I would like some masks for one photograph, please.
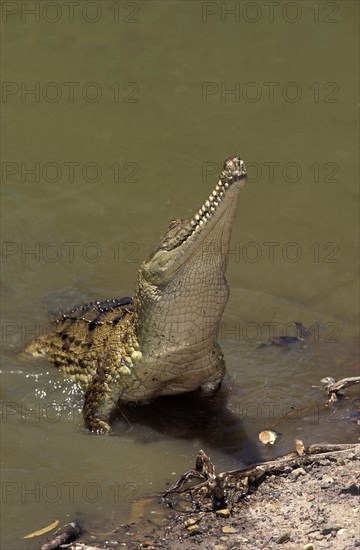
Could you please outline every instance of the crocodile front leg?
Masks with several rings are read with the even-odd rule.
[[[109,422],[110,415],[116,405],[114,401],[110,387],[112,376],[111,378],[110,368],[104,363],[103,359],[99,359],[96,373],[93,377],[89,385],[85,394],[85,398],[83,408],[83,414],[86,426],[91,431],[100,434],[107,434],[111,432],[111,428]]]
[[[86,390],[83,408],[83,414],[86,426],[91,431],[100,434],[108,434],[111,432],[110,421],[110,416],[116,411],[119,402],[128,388],[134,384],[134,363],[129,363],[131,357],[124,355],[119,355],[117,351],[114,347],[115,342],[108,341],[109,349],[107,353],[97,358],[97,362],[96,371],[91,380]]]

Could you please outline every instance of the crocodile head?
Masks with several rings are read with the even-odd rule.
[[[135,325],[138,339],[143,352],[152,352],[154,348],[167,346],[174,350],[182,347],[184,343],[207,346],[217,340],[219,322],[227,301],[229,292],[225,274],[228,261],[232,225],[239,192],[246,180],[246,170],[243,161],[237,156],[224,161],[218,182],[211,194],[194,216],[187,220],[175,220],[171,222],[167,231],[158,246],[140,268],[138,278],[138,285],[135,296]]]

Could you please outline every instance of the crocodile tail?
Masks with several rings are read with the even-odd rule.
[[[47,349],[48,337],[49,336],[43,335],[36,338],[34,339],[27,344],[24,349],[24,352],[31,355],[35,357],[45,357],[47,353]]]

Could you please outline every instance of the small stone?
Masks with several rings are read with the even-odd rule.
[[[224,541],[222,542],[228,541],[229,537],[225,536],[221,536],[220,535],[219,540]]]
[[[326,483],[332,484],[334,481],[333,477],[332,477],[329,475],[324,475],[323,478],[323,482]]]
[[[230,510],[228,509],[220,509],[222,510],[218,510],[215,512],[216,516],[218,516],[224,518],[228,518],[230,515]]]
[[[322,483],[320,486],[321,489],[326,489],[330,488],[330,484],[328,483]]]
[[[320,383],[324,385],[327,385],[335,383],[335,379],[334,378],[329,376],[330,377],[324,377],[324,378],[320,380]]]
[[[290,477],[293,478],[295,480],[302,475],[306,475],[304,468],[300,467],[295,469],[291,472]]]
[[[324,535],[323,535],[320,533],[319,533],[315,535],[315,539],[318,540],[323,540],[325,538]]]
[[[303,550],[314,550],[314,545],[312,543],[308,543],[303,546]]]
[[[306,500],[309,502],[311,502],[315,500],[317,498],[313,495],[309,495],[311,496],[308,496]]]
[[[206,512],[202,512],[196,517],[190,518],[184,522],[184,525],[187,527],[195,525],[197,523],[204,517],[205,513]]]
[[[340,465],[341,466],[345,464],[344,459],[342,457],[338,457],[336,460],[337,465]]]
[[[222,532],[225,533],[230,534],[234,534],[238,532],[239,531],[235,528],[230,526],[226,526],[222,528]]]
[[[278,544],[282,544],[290,540],[290,532],[286,532],[278,537],[275,542]]]
[[[225,545],[217,544],[214,546],[214,550],[227,550],[227,547]]]
[[[197,522],[197,520],[192,518],[189,519],[184,522],[184,524],[187,528],[188,527],[195,525]]]
[[[327,535],[331,533],[333,531],[339,531],[340,527],[339,527],[335,525],[325,525],[323,529],[322,527],[321,534],[323,535]]]
[[[346,529],[344,528],[340,528],[338,531],[338,535],[340,535],[340,536],[346,533]]]
[[[191,526],[187,527],[187,531],[192,535],[200,533],[201,531],[198,525],[189,525]]]

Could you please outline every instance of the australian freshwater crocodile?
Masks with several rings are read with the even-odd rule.
[[[220,386],[225,370],[223,355],[217,342],[220,319],[228,299],[229,291],[225,275],[228,259],[232,225],[239,192],[246,180],[246,166],[238,156],[224,161],[218,182],[210,196],[191,219],[172,221],[160,244],[140,267],[134,299],[126,298],[96,302],[77,307],[54,320],[51,332],[41,336],[27,346],[26,351],[35,356],[45,356],[75,382],[81,384],[85,390],[83,413],[86,425],[92,431],[99,433],[110,433],[110,417],[120,403],[147,402],[159,396],[172,395],[200,389],[206,392],[213,392]]]

